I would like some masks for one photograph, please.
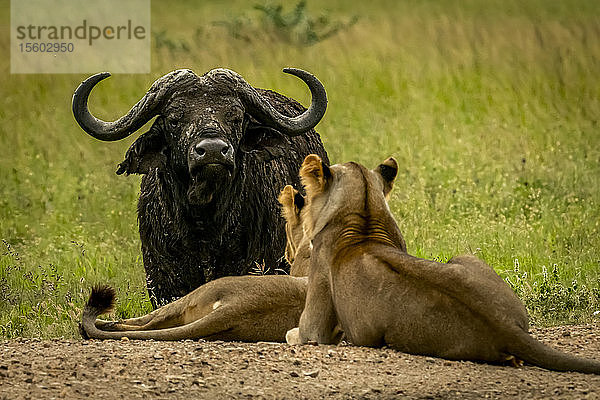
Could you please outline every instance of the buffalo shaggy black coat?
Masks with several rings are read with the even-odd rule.
[[[238,73],[224,69],[215,69],[200,77],[189,70],[174,71],[157,80],[143,98],[124,116],[114,122],[101,121],[90,114],[87,107],[88,96],[95,85],[110,75],[106,73],[94,75],[80,85],[73,98],[73,112],[78,123],[87,133],[100,140],[113,141],[129,136],[152,118],[158,116],[149,131],[141,135],[131,146],[116,173],[143,174],[138,205],[138,221],[149,294],[154,306],[164,304],[184,295],[206,282],[223,276],[245,274],[258,265],[264,265],[272,271],[277,267],[289,268],[284,260],[285,232],[277,197],[282,188],[288,184],[301,188],[297,172],[305,156],[312,153],[328,159],[319,136],[312,128],[323,118],[327,103],[325,90],[319,81],[309,73],[296,69],[283,70],[305,80],[312,94],[312,103],[308,110],[294,100],[272,91],[252,88]]]

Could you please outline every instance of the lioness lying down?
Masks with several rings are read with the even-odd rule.
[[[485,263],[473,256],[455,257],[445,264],[417,258],[406,253],[398,228],[385,200],[391,189],[397,173],[397,163],[391,157],[372,171],[354,162],[328,167],[314,154],[304,160],[300,174],[307,193],[305,206],[303,211],[305,239],[312,242],[307,298],[298,329],[290,331],[287,338],[291,343],[329,343],[333,337],[331,329],[338,321],[348,340],[355,345],[376,346],[386,345],[403,352],[459,360],[476,360],[488,362],[499,362],[518,359],[547,369],[600,374],[600,362],[568,355],[550,348],[528,335],[528,320],[524,306],[508,285]]]
[[[120,321],[107,321],[96,319],[100,315],[106,313],[112,309],[115,299],[115,290],[108,286],[100,286],[93,288],[87,304],[84,309],[80,326],[81,335],[86,338],[109,339],[118,339],[125,337],[132,339],[177,340],[186,339],[231,340],[252,342],[261,341],[285,342],[285,332],[298,325],[300,315],[304,307],[307,283],[307,277],[300,277],[302,271],[308,269],[300,264],[308,261],[308,248],[302,250],[301,243],[303,235],[299,214],[304,204],[303,197],[290,186],[286,186],[279,198],[286,221],[286,230],[288,234],[288,244],[286,256],[292,265],[291,273],[297,276],[247,276],[225,277],[209,282],[183,297],[144,316]],[[297,253],[304,254],[304,257],[296,257]]]

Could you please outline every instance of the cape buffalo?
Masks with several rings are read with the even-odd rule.
[[[138,220],[147,285],[151,300],[155,307],[181,297],[206,282],[222,276],[246,274],[258,264],[274,269],[278,267],[289,268],[283,259],[285,244],[284,224],[277,201],[278,194],[287,183],[300,187],[297,173],[306,154],[317,153],[327,162],[327,156],[319,136],[313,129],[324,115],[327,105],[326,92],[319,80],[309,73],[300,69],[288,68],[284,72],[297,76],[307,84],[312,94],[312,101],[308,111],[294,100],[272,91],[252,88],[239,74],[227,69],[214,69],[200,77],[187,69],[174,71],[156,80],[147,93],[124,116],[113,122],[101,121],[89,113],[87,102],[92,88],[111,74],[99,73],[82,82],[73,95],[73,112],[76,120],[83,130],[101,141],[116,141],[131,135],[152,118],[157,117],[149,131],[142,134],[129,148],[123,162],[119,164],[117,174],[143,174],[138,205]]]

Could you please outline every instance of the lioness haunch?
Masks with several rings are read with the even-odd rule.
[[[118,339],[125,337],[133,339],[175,340],[188,339],[231,340],[252,342],[261,341],[284,342],[286,332],[297,325],[305,302],[307,278],[300,277],[307,268],[301,265],[308,262],[308,243],[302,244],[303,233],[299,214],[304,204],[304,198],[288,184],[279,197],[285,219],[288,243],[286,256],[292,265],[291,273],[297,276],[247,276],[225,277],[207,283],[183,297],[144,316],[120,321],[107,321],[96,319],[100,315],[106,313],[112,308],[115,300],[115,290],[107,286],[98,286],[93,289],[82,316],[81,333],[85,338],[108,339]]]
[[[307,194],[303,212],[305,239],[312,243],[306,304],[297,329],[287,333],[288,342],[306,342],[331,343],[333,325],[340,323],[348,341],[356,345],[375,346],[386,345],[406,353],[435,356],[455,360],[472,360],[495,362],[519,359],[547,369],[600,374],[600,362],[567,355],[546,346],[529,335],[526,310],[511,288],[485,263],[473,256],[455,257],[445,264],[417,258],[406,253],[399,230],[385,200],[391,189],[397,172],[397,163],[390,157],[373,171],[353,162],[327,167],[318,156],[310,155],[305,159],[300,172]]]

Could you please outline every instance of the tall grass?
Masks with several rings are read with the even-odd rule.
[[[413,255],[444,260],[458,253],[473,252],[494,267],[523,298],[536,325],[588,321],[600,307],[600,148],[600,11],[595,1],[376,1],[357,3],[338,0],[322,11],[316,2],[308,2],[305,12],[316,18],[323,12],[339,21],[359,15],[358,23],[310,46],[298,46],[258,30],[248,41],[234,38],[214,21],[230,21],[252,7],[245,2],[152,2],[152,28],[155,38],[152,56],[152,75],[115,75],[95,89],[91,99],[92,112],[106,119],[115,118],[127,110],[159,75],[186,66],[200,73],[221,65],[237,71],[255,86],[275,89],[308,104],[309,95],[301,82],[281,73],[283,66],[296,66],[314,72],[326,86],[331,103],[318,129],[333,162],[353,160],[372,166],[392,154],[401,166],[390,204]],[[70,111],[71,94],[84,75],[8,75],[8,56],[0,60],[2,66],[0,120],[0,336],[28,336],[51,337],[76,335],[76,319],[92,282],[109,282],[119,289],[118,316],[130,316],[149,311],[135,213],[140,178],[116,176],[113,172],[133,138],[106,144],[91,139],[76,126]],[[8,5],[1,8],[0,47],[9,54]]]

